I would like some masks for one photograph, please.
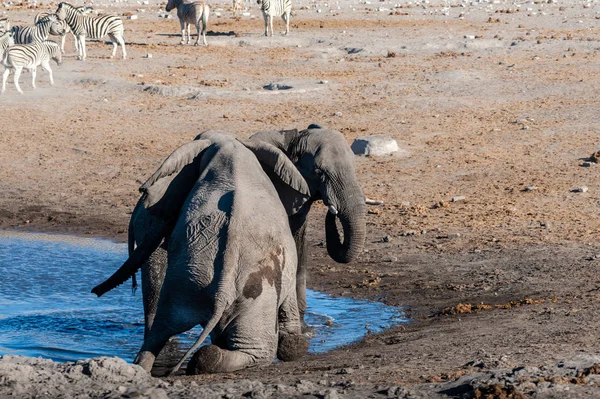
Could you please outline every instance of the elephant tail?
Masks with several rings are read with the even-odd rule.
[[[161,242],[163,237],[162,235],[152,235],[146,238],[140,245],[135,248],[129,257],[121,267],[110,277],[102,283],[93,288],[91,292],[95,294],[99,297],[111,290],[122,284],[136,273],[155,250],[157,249]]]
[[[176,366],[170,371],[168,375],[172,375],[180,369],[186,359],[195,351],[201,346],[208,336],[216,326],[220,320],[228,305],[226,301],[219,300],[219,296],[217,293],[217,299],[215,303],[214,311],[212,316],[207,323],[202,332],[200,336],[190,349],[186,353],[180,360]]]
[[[133,217],[130,220],[128,228],[128,255],[131,256],[135,248],[135,239]],[[138,286],[137,281],[137,280],[135,272],[132,276],[132,285],[131,289],[132,291],[132,295],[135,295]]]

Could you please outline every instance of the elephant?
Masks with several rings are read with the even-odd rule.
[[[210,333],[211,344],[199,348],[188,366],[188,373],[207,372],[229,372],[272,361],[275,356],[284,361],[295,360],[307,352],[308,344],[302,333],[296,294],[297,254],[286,211],[271,180],[297,194],[292,203],[299,208],[308,200],[310,194],[307,182],[282,151],[266,143],[239,139],[227,132],[207,131],[175,150],[141,188],[143,193],[141,201],[149,218],[142,221],[150,227],[123,265],[107,280],[91,291],[99,296],[124,282],[146,263],[159,247],[166,248],[167,264],[153,322],[145,335],[143,344],[134,362],[150,372],[158,354],[171,336],[186,331],[200,323],[205,330],[171,372],[177,371],[188,356],[197,350]],[[138,213],[133,221],[141,224],[144,214]]]
[[[297,197],[294,190],[290,190],[287,185],[278,183],[278,178],[271,178],[288,213],[290,227],[296,244],[298,257],[297,297],[302,322],[306,311],[306,284],[307,262],[306,223],[311,206],[314,201],[321,199],[330,207],[326,219],[326,238],[328,254],[338,263],[348,263],[354,260],[362,251],[366,234],[365,204],[380,205],[380,202],[365,198],[357,179],[354,164],[354,156],[342,134],[337,131],[327,129],[312,123],[306,130],[266,131],[256,133],[249,137],[251,141],[273,145],[285,153],[298,169],[308,183],[311,197],[299,207],[295,202]],[[146,334],[152,325],[166,267],[166,250],[164,242],[150,257],[141,271]],[[142,197],[133,211],[129,227],[129,252],[144,239],[148,231],[158,228],[162,221],[149,215]],[[189,164],[181,170],[180,175],[171,175],[172,181],[165,180],[164,187],[172,183],[169,189],[178,190],[180,198],[185,198],[191,187],[185,183],[193,180],[186,176],[192,168]],[[344,241],[342,244],[336,225],[336,219],[340,220],[344,233]],[[308,328],[304,323],[303,327],[306,332]],[[136,284],[134,274],[133,289]]]
[[[305,320],[306,302],[307,244],[306,239],[307,216],[314,201],[322,200],[329,209],[325,219],[326,245],[329,256],[338,263],[348,263],[354,261],[363,250],[366,234],[366,205],[379,205],[383,202],[367,199],[363,193],[356,176],[354,161],[354,155],[342,134],[338,131],[327,129],[312,123],[306,130],[266,131],[253,134],[249,140],[271,144],[283,151],[294,164],[306,180],[310,189],[310,199],[300,207],[294,206],[295,197],[291,191],[274,181],[284,206],[294,208],[289,214],[289,223],[296,243],[298,255],[297,296],[301,320]],[[342,242],[336,223],[337,219],[341,223],[343,234]]]

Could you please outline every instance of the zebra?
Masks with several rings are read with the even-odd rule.
[[[109,15],[99,16],[92,16],[84,15],[77,11],[77,8],[68,3],[60,2],[56,14],[60,20],[65,20],[69,26],[79,42],[78,59],[82,60],[86,60],[86,48],[85,43],[86,37],[92,39],[100,39],[105,36],[108,35],[111,40],[113,47],[111,58],[116,55],[117,43],[121,45],[122,51],[122,58],[126,60],[126,51],[123,36],[124,29],[122,20],[118,17]]]
[[[65,30],[62,34],[51,26],[50,35],[57,36],[61,36],[61,50],[62,54],[65,54],[65,48],[64,50],[66,36],[71,30],[68,24],[64,20],[59,20],[61,27]],[[87,14],[93,10],[93,8],[88,6],[81,6],[76,8],[76,10],[83,14]],[[35,16],[34,21],[36,23],[42,18],[51,15],[57,15],[45,12],[40,12]],[[79,50],[78,42],[73,34],[75,40],[75,44],[76,50]]]
[[[13,26],[12,31],[14,35],[15,44],[23,44],[38,43],[47,40],[51,30],[58,32],[64,32],[60,22],[56,16],[51,15],[40,19],[34,26]]]
[[[1,61],[6,68],[3,74],[2,87],[1,93],[4,93],[6,89],[6,83],[11,70],[14,70],[14,84],[20,94],[23,94],[18,82],[20,76],[23,68],[30,70],[32,74],[32,85],[35,90],[35,83],[37,66],[39,65],[49,73],[50,81],[50,85],[54,84],[52,72],[50,65],[50,59],[55,60],[59,66],[62,62],[62,57],[59,45],[53,41],[44,41],[39,43],[10,46],[6,52],[5,58]]]
[[[13,33],[10,31],[6,31],[1,34],[0,35],[0,63],[1,63],[5,60],[7,53],[7,49],[15,44],[13,36]]]
[[[289,33],[289,24],[291,9],[291,0],[257,0],[257,2],[261,7],[262,12],[265,24],[265,36],[268,36],[269,29],[270,27],[271,37],[273,34],[273,16],[281,16],[284,21],[286,25],[286,29],[285,34],[288,35]]]
[[[196,46],[199,44],[200,34],[200,19],[202,22],[202,32],[203,42],[205,46],[207,45],[206,38],[206,30],[210,11],[209,7],[205,2],[197,1],[190,3],[184,3],[184,0],[168,0],[165,10],[169,13],[173,8],[177,8],[177,15],[179,19],[181,28],[182,36],[181,44],[190,43],[190,28],[192,23],[196,26],[197,34],[197,39],[194,45]],[[186,26],[187,28],[187,42],[185,36]]]
[[[3,33],[9,30],[10,30],[10,22],[7,17],[1,17],[0,20],[0,35],[5,34]]]
[[[233,16],[235,17],[238,13],[238,12],[242,11],[244,7],[243,6],[244,0],[233,0]]]

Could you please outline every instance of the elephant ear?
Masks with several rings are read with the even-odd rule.
[[[162,164],[158,169],[139,189],[143,195],[142,202],[151,215],[157,216],[167,221],[178,216],[179,211],[200,175],[200,166],[201,153],[212,144],[210,140],[196,140],[185,144],[174,151]]]
[[[261,141],[247,140],[238,138],[237,140],[252,151],[273,183],[286,210],[289,215],[295,214],[310,197],[310,189],[305,179],[292,162],[283,152],[273,145]]]

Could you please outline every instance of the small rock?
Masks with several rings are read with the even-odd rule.
[[[474,40],[475,38],[475,36],[473,35],[465,35],[464,38],[467,39]]]
[[[317,83],[322,84],[326,84],[329,82],[326,80],[321,80]]]
[[[137,20],[138,18],[138,16],[136,15],[130,15],[132,16],[128,16],[127,19],[130,20]]]
[[[335,112],[334,115],[335,116],[341,117],[343,115],[342,112]]]
[[[447,235],[447,238],[450,239],[460,238],[461,236],[461,234],[459,233],[451,233]]]
[[[399,258],[391,256],[393,257],[388,257],[383,259],[383,262],[395,262],[399,260],[397,259]]]
[[[325,323],[325,324],[327,327],[331,327],[333,326],[333,322],[332,319],[328,319]]]
[[[465,200],[465,196],[459,195],[460,196],[455,196],[452,198],[452,202],[456,202],[463,201]]]
[[[351,374],[355,371],[351,368],[343,368],[337,373],[340,374]]]
[[[414,230],[406,230],[399,234],[402,236],[411,236],[416,235],[416,231]]]
[[[399,151],[399,149],[396,141],[389,136],[377,135],[373,135],[369,136],[363,136],[355,139],[351,146],[352,151],[357,155],[374,156],[379,156],[388,155]]]
[[[588,187],[586,186],[582,186],[572,190],[572,192],[577,192],[584,193],[588,191]]]
[[[147,53],[144,58],[152,58],[152,54],[151,53]]]
[[[596,164],[594,162],[586,161],[581,164],[582,167],[591,167]]]
[[[322,395],[323,399],[339,399],[340,395],[339,397],[337,390],[334,388],[330,388],[323,396]]]
[[[538,189],[537,186],[527,186],[522,190],[526,192],[534,191]]]
[[[382,241],[387,243],[392,241],[392,237],[388,235],[387,235],[383,237]]]

